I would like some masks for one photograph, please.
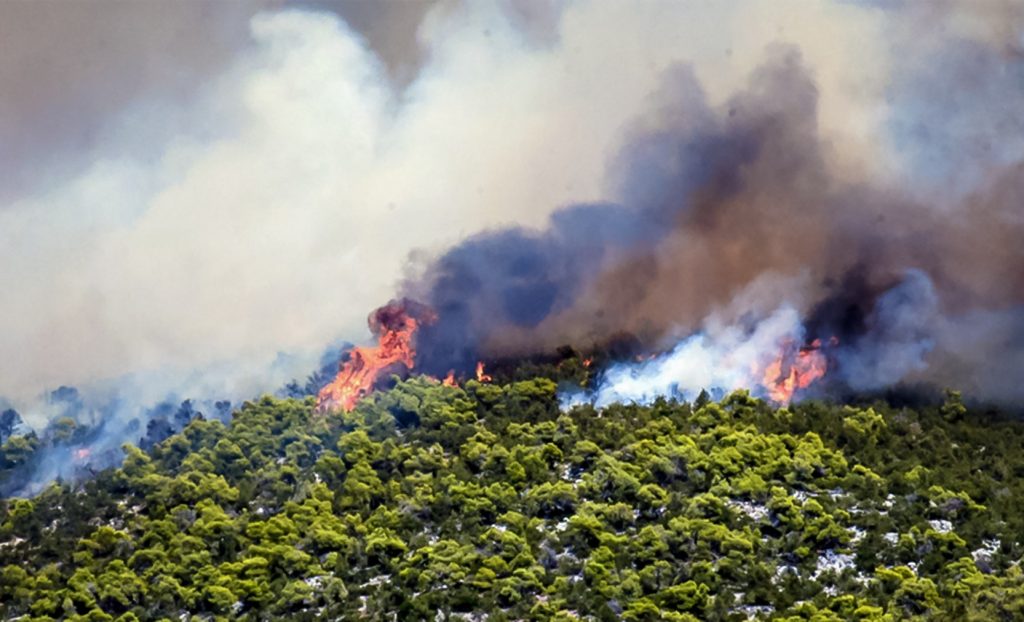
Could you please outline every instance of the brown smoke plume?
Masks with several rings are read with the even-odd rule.
[[[839,357],[850,387],[872,390],[901,380],[967,385],[981,396],[1002,400],[1019,394],[991,364],[968,370],[956,345],[965,333],[977,333],[990,351],[971,359],[1021,358],[1022,339],[1000,344],[979,321],[1013,332],[1024,328],[1024,215],[1024,185],[1020,162],[986,167],[981,181],[945,203],[927,201],[911,180],[891,180],[840,169],[817,125],[818,94],[813,77],[794,48],[775,46],[742,90],[717,107],[709,103],[692,71],[683,66],[668,76],[656,112],[639,120],[615,164],[621,180],[618,205],[572,205],[555,214],[547,231],[501,230],[481,234],[444,253],[405,289],[438,309],[442,321],[423,335],[429,362],[464,368],[477,358],[547,351],[563,343],[601,343],[626,330],[651,347],[662,346],[699,327],[714,310],[731,309],[740,315],[787,303],[799,305],[814,338],[841,337]],[[772,277],[790,285],[782,288],[757,287]]]

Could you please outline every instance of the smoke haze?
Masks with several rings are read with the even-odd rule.
[[[442,319],[425,334],[426,361],[438,367],[569,344],[598,343],[623,330],[662,350],[712,321],[730,325],[751,312],[763,321],[782,307],[810,317],[851,271],[861,271],[867,296],[843,366],[851,386],[867,388],[894,374],[957,385],[994,399],[1018,399],[1022,387],[1010,377],[1022,362],[1024,143],[1024,37],[1019,3],[710,2],[706,3],[530,2],[458,3],[145,3],[126,10],[45,3],[0,5],[0,150],[0,393],[34,426],[51,416],[41,396],[62,385],[79,386],[86,404],[154,404],[171,396],[241,399],[316,369],[326,343],[366,340],[366,312],[401,293],[435,305]]]

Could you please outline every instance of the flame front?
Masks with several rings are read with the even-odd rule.
[[[786,344],[781,354],[765,367],[762,382],[772,400],[781,404],[789,404],[792,400],[795,392],[808,386],[825,375],[828,366],[826,357],[821,350],[821,340],[815,339],[811,344],[794,350],[792,343]]]
[[[414,344],[415,335],[421,325],[432,323],[437,317],[428,307],[408,300],[392,302],[376,310],[371,316],[369,322],[371,330],[378,335],[378,345],[371,347],[356,347],[350,353],[349,359],[340,365],[339,372],[333,381],[320,390],[317,401],[317,411],[323,413],[339,408],[349,412],[360,399],[371,392],[382,375],[400,365],[407,371],[414,368],[416,354]]]
[[[478,361],[476,368],[476,377],[479,382],[492,382],[492,376],[485,373],[485,367],[483,361]]]

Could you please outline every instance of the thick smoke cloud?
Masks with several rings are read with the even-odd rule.
[[[862,328],[848,344],[850,356],[880,355],[909,374],[998,397],[1020,395],[995,360],[1020,361],[1022,184],[1018,126],[1022,100],[1019,11],[1012,2],[973,9],[961,3],[895,6],[848,2],[584,3],[458,3],[336,3],[311,1],[256,4],[148,4],[126,12],[21,4],[0,7],[5,53],[0,56],[0,171],[0,395],[39,430],[54,413],[45,396],[61,385],[78,386],[86,420],[115,419],[104,442],[140,435],[130,424],[163,403],[244,399],[316,370],[325,344],[366,339],[366,311],[403,292],[436,305],[442,319],[424,337],[427,366],[468,365],[475,357],[530,353],[569,343],[586,347],[627,330],[652,349],[667,349],[711,319],[726,326],[751,314],[762,320],[787,304],[803,315],[814,334],[813,312],[853,270],[863,270]],[[919,273],[934,296],[886,294]],[[895,338],[887,326],[905,324],[914,336]],[[874,382],[867,367],[849,382]]]
[[[551,4],[439,2],[408,10],[309,2],[260,5],[149,5],[126,12],[57,10],[46,4],[5,5],[3,24],[23,34],[3,39],[13,53],[2,55],[4,90],[4,169],[21,181],[4,184],[0,220],[0,393],[35,427],[43,427],[48,412],[39,398],[60,385],[78,386],[91,406],[102,411],[111,391],[148,406],[172,398],[242,399],[314,370],[326,342],[365,339],[365,313],[393,296],[411,256],[429,256],[467,236],[515,223],[527,231],[542,227],[554,209],[580,200],[601,205],[621,198],[605,169],[629,122],[642,124],[664,72],[688,59],[712,101],[728,96],[773,40],[796,43],[819,71],[822,123],[844,135],[844,124],[870,125],[856,90],[871,91],[872,67],[837,62],[833,45],[879,37],[879,15],[859,7],[745,2],[698,5]],[[568,259],[561,280],[578,270],[597,277],[587,262]],[[648,237],[654,224],[635,220],[635,236]],[[863,146],[851,138],[842,152],[854,159]],[[576,239],[577,224],[566,223],[563,239]],[[550,302],[557,311],[573,309],[566,299]],[[580,253],[605,246],[579,242]]]
[[[902,282],[879,296],[874,307],[865,319],[864,332],[855,336],[852,346],[840,350],[840,368],[849,386],[855,390],[876,390],[896,383],[909,373],[926,369],[926,356],[934,347],[934,327],[938,317],[938,301],[932,283],[924,273],[912,270]]]
[[[670,72],[655,113],[643,118],[632,139],[615,161],[621,172],[618,205],[575,205],[554,213],[547,231],[506,230],[481,234],[445,253],[425,276],[426,292],[411,284],[410,291],[438,307],[442,322],[424,335],[427,361],[432,359],[431,349],[459,344],[467,355],[516,347],[529,351],[563,342],[601,341],[618,331],[662,332],[672,323],[697,322],[738,285],[751,281],[768,267],[796,269],[813,264],[811,257],[825,239],[796,244],[804,232],[790,224],[817,217],[803,208],[826,196],[828,182],[815,134],[817,93],[793,49],[772,50],[778,58],[755,72],[748,90],[729,99],[721,115],[712,108],[691,69],[683,67]],[[738,252],[731,257],[715,248],[729,245]],[[465,356],[441,364],[466,364]]]
[[[801,304],[813,339],[839,338],[834,378],[853,391],[877,390],[901,381],[971,387],[980,399],[1018,400],[1024,393],[1010,381],[1020,367],[977,364],[978,360],[1019,361],[1019,338],[1000,340],[1017,326],[1024,297],[1024,262],[1021,169],[1015,130],[1003,141],[1000,134],[1017,126],[1024,108],[1024,82],[1013,79],[1024,67],[1019,41],[1010,49],[954,32],[950,37],[914,31],[939,58],[956,55],[957,63],[923,68],[916,54],[892,66],[892,112],[877,136],[882,144],[897,143],[905,152],[889,154],[892,170],[880,171],[836,157],[834,137],[822,126],[822,94],[808,61],[796,46],[770,46],[743,86],[720,102],[711,101],[692,68],[684,65],[667,73],[653,108],[637,121],[611,172],[620,179],[614,205],[568,207],[554,215],[545,231],[498,230],[482,234],[444,253],[408,290],[443,309],[441,324],[424,335],[426,351],[464,339],[451,362],[464,364],[466,356],[508,356],[552,349],[560,344],[601,343],[627,329],[652,348],[667,348],[724,308],[750,313],[751,286],[770,274],[792,277],[799,287],[762,292],[761,315],[789,304]],[[642,376],[643,395],[663,375],[657,362],[627,373]],[[615,395],[624,390],[612,373],[606,380]],[[978,346],[963,348],[962,334],[974,334]],[[908,118],[919,127],[908,132]]]
[[[304,7],[343,17],[383,62],[394,81],[409,81],[424,58],[416,37],[417,24],[435,3],[430,1],[385,3],[300,0],[253,0],[246,2],[149,2],[127,3],[116,0],[93,0],[88,3],[7,2],[0,6],[0,83],[4,91],[0,103],[0,201],[6,201],[87,167],[91,158],[117,148],[139,158],[146,156],[137,149],[145,141],[166,142],[175,130],[171,122],[191,124],[196,118],[175,118],[192,112],[187,104],[194,103],[208,81],[217,79],[240,55],[251,52],[250,19],[262,11]],[[132,107],[136,124],[119,120]],[[161,123],[147,123],[157,117]]]

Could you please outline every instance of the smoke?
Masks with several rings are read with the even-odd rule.
[[[0,302],[0,391],[26,412],[41,391],[62,384],[89,385],[131,375],[168,392],[195,375],[212,385],[220,370],[229,373],[223,384],[240,385],[250,369],[264,369],[286,352],[297,361],[291,372],[310,370],[324,342],[340,337],[362,337],[366,309],[389,296],[409,251],[455,240],[466,231],[507,221],[520,205],[534,205],[541,213],[573,192],[589,193],[597,185],[598,157],[589,165],[574,157],[576,172],[545,181],[535,171],[562,169],[568,153],[557,146],[574,142],[595,155],[616,126],[596,127],[583,139],[579,124],[560,122],[588,92],[566,92],[564,113],[550,114],[551,128],[528,127],[552,98],[535,88],[547,81],[558,59],[544,62],[531,58],[532,45],[494,15],[477,16],[464,24],[437,19],[423,35],[437,57],[405,91],[396,91],[384,66],[343,22],[331,14],[287,11],[260,14],[245,23],[249,40],[237,49],[233,61],[180,101],[156,98],[128,104],[105,138],[98,139],[85,169],[7,203],[0,211],[0,281],[6,294]],[[506,40],[489,58],[472,60],[455,53],[459,45],[480,46],[487,41],[475,27],[489,19],[496,23],[492,35]],[[609,119],[626,117],[632,101],[597,106],[596,112]],[[598,62],[587,60],[579,67],[581,81],[598,71]],[[504,144],[491,135],[499,121],[510,132]],[[276,387],[279,378],[265,377],[262,388]],[[476,158],[453,158],[453,153],[476,153]],[[259,392],[258,382],[243,389]]]
[[[794,2],[644,3],[587,2],[538,5],[501,0],[491,3],[436,2],[401,9],[314,2],[143,7],[121,11],[55,11],[43,4],[1,6],[6,55],[0,61],[0,163],[4,172],[0,214],[0,394],[40,431],[54,413],[46,397],[56,386],[78,386],[85,420],[104,422],[103,443],[140,436],[129,428],[161,403],[238,401],[316,370],[326,343],[366,340],[365,311],[399,294],[431,304],[441,318],[421,335],[427,370],[467,369],[477,358],[532,353],[570,342],[585,348],[629,331],[647,348],[667,351],[696,330],[710,349],[729,327],[767,321],[777,309],[790,308],[804,321],[807,339],[844,322],[814,310],[838,307],[857,321],[836,355],[851,386],[872,387],[887,376],[969,386],[987,398],[1017,399],[1021,390],[998,360],[1019,361],[1024,279],[1020,112],[1023,59],[1018,4]],[[827,305],[852,273],[862,273],[863,296],[846,305]]]
[[[307,7],[343,17],[385,64],[389,75],[396,81],[409,80],[424,58],[416,37],[417,25],[435,2],[395,3],[339,2],[309,0],[253,0],[248,2],[184,3],[151,2],[126,4],[117,0],[95,0],[87,5],[76,3],[62,6],[27,2],[9,2],[0,7],[0,40],[4,41],[4,53],[0,58],[0,81],[5,95],[0,99],[0,201],[6,201],[50,183],[60,183],[64,177],[81,173],[95,156],[109,154],[116,147],[129,157],[147,157],[139,147],[148,142],[161,144],[198,120],[188,106],[201,96],[202,85],[217,79],[243,54],[251,53],[250,19],[258,12],[289,7]],[[125,122],[126,111],[136,122]]]
[[[874,137],[884,169],[851,160],[852,148],[840,154],[837,135],[824,123],[826,98],[811,60],[795,45],[769,45],[742,85],[718,102],[710,96],[693,63],[667,70],[647,112],[637,118],[609,171],[616,187],[612,204],[569,206],[552,215],[546,230],[505,229],[485,232],[443,253],[406,286],[408,292],[440,308],[441,323],[423,333],[424,351],[446,364],[464,365],[471,356],[508,356],[552,349],[560,344],[602,344],[626,329],[651,348],[665,348],[705,325],[721,308],[765,318],[765,311],[791,305],[806,319],[808,339],[839,339],[832,382],[854,391],[874,390],[903,382],[971,387],[979,398],[1012,402],[1024,396],[1012,381],[1018,367],[977,361],[1019,361],[1020,338],[1004,338],[1016,329],[1024,296],[1024,221],[1019,208],[1024,197],[1017,127],[1024,105],[1022,30],[1018,26],[1015,40],[991,39],[956,28],[936,32],[914,29],[901,20],[920,16],[918,9],[890,11],[889,42],[921,40],[906,57],[889,59],[888,110]],[[594,399],[650,399],[654,394],[687,395],[700,388],[735,388],[751,380],[723,361],[722,344],[738,349],[741,342],[729,336],[718,341],[704,331],[674,347],[674,356],[609,372]],[[926,13],[932,25],[962,19],[959,6]],[[921,50],[958,58],[953,65],[922,65]],[[773,290],[757,287],[768,274],[784,279],[789,287]],[[964,355],[963,334],[976,339]],[[703,372],[711,359],[720,366]]]
[[[618,402],[648,404],[660,397],[694,400],[701,391],[727,392],[738,389],[758,389],[762,380],[760,373],[788,343],[802,342],[804,334],[799,315],[792,307],[782,307],[750,327],[738,325],[710,327],[681,341],[671,351],[637,363],[613,364],[597,381],[597,389],[589,393],[572,392],[562,395],[563,406],[589,401],[599,407]]]
[[[484,234],[450,250],[428,271],[426,300],[438,307],[443,321],[484,328],[468,332],[480,336],[471,349],[546,348],[562,343],[596,342],[624,329],[650,340],[677,325],[695,327],[707,314],[769,268],[785,274],[818,264],[831,235],[824,214],[832,192],[815,130],[816,91],[795,49],[777,48],[768,52],[775,58],[752,74],[749,86],[716,110],[707,100],[692,70],[683,67],[668,73],[657,112],[646,117],[617,158],[618,206],[572,206],[553,216],[549,230],[540,233],[501,231]],[[462,313],[449,312],[458,306],[473,306],[480,323]]]
[[[0,208],[0,391],[37,427],[46,419],[37,398],[57,386],[121,385],[127,395],[203,395],[237,397],[277,387],[284,378],[304,375],[315,367],[324,342],[365,339],[365,311],[392,297],[415,257],[428,257],[468,236],[514,223],[528,231],[543,227],[554,209],[577,201],[618,202],[617,181],[605,169],[627,127],[660,105],[654,94],[669,69],[687,58],[711,98],[725,97],[776,38],[791,40],[820,60],[827,124],[866,118],[845,94],[871,77],[870,67],[837,64],[830,43],[876,37],[879,19],[873,12],[840,4],[776,13],[775,3],[629,7],[597,1],[535,10],[516,3],[447,3],[401,11],[330,6],[363,27],[357,33],[335,12],[217,7],[209,14],[170,8],[55,13],[12,4],[10,26],[39,34],[8,39],[18,52],[3,58],[6,135],[4,161],[21,171]],[[650,237],[652,224],[636,220],[635,236]],[[293,363],[283,374],[258,372],[276,363]],[[415,34],[398,41],[383,23]],[[61,43],[39,50],[39,39]],[[160,24],[151,36],[141,24]]]
[[[842,371],[849,386],[856,390],[872,390],[894,385],[907,374],[926,369],[925,357],[934,347],[933,334],[938,312],[938,301],[932,284],[925,274],[912,270],[903,282],[881,295],[871,313],[865,320],[865,331],[850,347],[842,349],[839,356]]]
[[[953,207],[975,190],[991,182],[991,175],[1020,162],[1024,155],[1024,119],[1019,108],[1024,72],[1024,4],[1010,0],[998,0],[973,5],[947,0],[936,3],[909,3],[890,27],[900,40],[915,42],[901,49],[902,61],[894,67],[894,79],[887,92],[894,102],[887,123],[890,148],[903,154],[899,174],[908,187],[931,202]]]

